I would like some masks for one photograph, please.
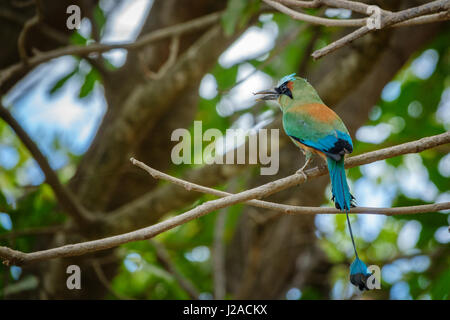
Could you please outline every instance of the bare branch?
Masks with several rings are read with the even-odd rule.
[[[5,247],[0,247],[0,257],[5,265],[21,265],[61,257],[77,256],[111,248],[130,242],[149,239],[161,233],[217,210],[253,199],[263,198],[292,186],[302,183],[309,179],[326,174],[327,170],[325,164],[321,166],[307,170],[304,175],[295,174],[240,193],[204,203],[184,213],[151,226],[134,231],[106,238],[74,244],[67,245],[51,249],[29,253],[25,253]],[[417,153],[450,142],[450,131],[442,134],[367,153],[349,158],[345,162],[346,169],[409,153]],[[450,209],[450,202],[410,207],[388,208],[353,208],[350,213],[369,213],[368,210],[375,212],[382,209],[384,215],[387,211],[391,215],[436,211]],[[314,212],[305,212],[309,210],[307,206],[303,213],[343,213],[331,208],[314,208]],[[132,158],[133,163],[138,162]]]
[[[278,2],[271,0],[262,0],[266,3],[281,12],[291,17],[296,20],[304,21],[309,23],[322,25],[330,27],[354,27],[361,26],[366,24],[366,19],[333,19],[313,16],[296,11],[289,8],[285,6]]]
[[[157,80],[163,78],[169,69],[175,64],[179,49],[179,38],[178,36],[174,36],[171,41],[170,47],[169,56],[167,60],[160,68],[156,73],[151,71],[149,71],[149,77],[153,80]]]
[[[450,19],[450,11],[443,11],[438,13],[420,16],[406,21],[395,24],[394,27],[407,26],[411,26],[436,22],[445,21]]]
[[[46,178],[46,182],[50,185],[58,201],[67,212],[78,224],[83,225],[93,221],[94,217],[76,200],[72,193],[62,185],[57,176],[51,167],[46,158],[42,153],[36,144],[22,127],[15,119],[9,111],[0,103],[0,117],[10,126],[30,152],[42,170]]]
[[[367,14],[367,9],[369,5],[357,1],[337,0],[316,0],[308,1],[286,0],[276,0],[285,5],[293,7],[302,8],[317,8],[323,5],[338,8],[347,9],[356,12]]]
[[[39,18],[36,14],[36,16],[34,16],[24,24],[24,26],[18,38],[18,49],[19,55],[24,64],[27,65],[28,63],[28,58],[26,50],[26,43],[27,35],[30,29],[37,25],[39,22]]]
[[[371,31],[367,26],[363,26],[349,34],[337,40],[326,46],[321,49],[315,51],[310,55],[316,60],[342,47],[363,36],[369,32]]]
[[[319,0],[321,4],[323,4],[328,6],[337,8],[341,8],[365,14],[367,14],[367,10],[369,6],[369,5],[366,4],[358,1],[338,0]]]
[[[62,56],[69,55],[85,56],[94,53],[101,53],[120,48],[131,50],[136,50],[144,47],[152,43],[168,38],[196,31],[204,28],[215,23],[220,19],[222,12],[216,12],[190,21],[154,31],[148,34],[143,36],[134,42],[110,44],[95,44],[84,46],[72,45],[46,52],[28,59],[27,64],[22,63],[18,63],[0,71],[0,86],[8,79],[14,75],[22,71],[28,70],[40,64]]]
[[[393,13],[388,13],[384,12],[381,16],[381,29],[391,26],[397,26],[398,23],[401,26],[405,26],[417,24],[420,22],[424,23],[437,21],[438,18],[442,19],[449,16],[450,1],[446,0],[439,0],[416,7]],[[315,51],[312,55],[313,59],[318,59],[334,51],[374,30],[369,29],[367,26],[363,26],[355,31],[321,49]],[[440,11],[446,9],[445,13],[438,16],[434,15],[432,16],[433,20],[430,20],[430,16],[420,17],[420,16]],[[413,20],[416,18],[421,18],[417,20]]]
[[[346,168],[354,167],[353,162],[357,161],[362,157],[370,157],[371,154],[377,154],[377,157],[367,163],[381,160],[380,156],[384,157],[387,150],[394,148],[399,151],[403,145],[405,147],[400,154],[396,153],[388,158],[403,154],[421,152],[415,148],[423,143],[428,144],[432,138],[438,144],[431,147],[450,142],[450,132],[435,136],[421,139],[417,141],[393,147],[371,152],[350,158],[346,162]],[[166,180],[187,190],[200,192],[215,195],[221,197],[231,196],[231,193],[203,186],[193,183],[168,175],[150,167],[139,161],[132,159],[133,164],[148,172],[153,178]],[[334,214],[342,213],[342,211],[336,209],[324,207],[302,207],[289,205],[285,205],[261,200],[249,200],[244,203],[246,204],[271,210],[289,214],[319,214],[323,213]],[[371,214],[394,215],[421,213],[425,212],[445,209],[450,203],[442,203],[437,206],[433,204],[419,206],[415,206],[394,208],[381,208],[355,207],[350,210],[351,213]],[[323,165],[321,167],[308,170],[309,171],[319,169],[318,173],[307,174],[309,180],[327,173],[327,168]],[[290,177],[295,181],[290,181],[288,187],[306,182],[302,176],[291,175]]]
[[[369,5],[355,1],[339,0],[321,0],[305,1],[283,0],[262,0],[266,3],[281,12],[295,19],[307,22],[331,27],[332,26],[360,27],[355,31],[319,50],[315,51],[312,55],[313,59],[318,59],[365,35],[370,32],[389,27],[407,26],[446,20],[450,19],[450,2],[447,0],[438,0],[416,7],[396,12],[391,12],[380,8],[380,13],[381,25],[379,29],[369,29],[366,18],[362,19],[344,19],[340,20],[318,17],[293,10],[285,6],[286,5],[303,8],[315,8],[324,5],[332,7],[347,9],[365,14],[369,14]]]
[[[34,0],[26,0],[22,1],[14,0],[15,1],[11,1],[11,3],[14,7],[19,8],[24,8],[32,6],[36,3],[35,2]]]
[[[279,2],[285,5],[286,5],[299,8],[317,8],[321,5],[321,1],[319,0],[304,1],[292,0],[277,0],[277,2]]]
[[[19,55],[21,58],[24,64],[27,65],[28,63],[28,58],[26,50],[26,42],[27,36],[31,28],[32,28],[38,25],[42,20],[42,10],[40,0],[34,0],[36,4],[36,14],[24,24],[23,28],[18,38],[18,49]]]

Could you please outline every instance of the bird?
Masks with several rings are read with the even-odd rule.
[[[319,155],[327,164],[331,183],[332,199],[337,209],[345,212],[355,255],[355,259],[350,266],[350,282],[361,290],[368,290],[367,281],[371,274],[363,261],[359,258],[354,239],[348,212],[354,205],[355,199],[351,193],[347,182],[344,164],[344,156],[353,152],[353,143],[349,132],[341,118],[322,101],[314,87],[305,79],[297,76],[293,73],[282,78],[274,89],[256,92],[255,95],[261,95],[257,100],[263,101],[272,100],[277,101],[283,114],[282,121],[285,133],[289,136],[293,143],[301,149],[305,155],[305,163],[296,173],[304,176],[306,181],[307,175],[303,172],[309,164],[313,155]]]

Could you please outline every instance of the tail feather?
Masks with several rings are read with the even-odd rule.
[[[327,160],[329,173],[330,175],[332,190],[333,200],[337,209],[346,210],[350,210],[351,204],[353,198],[350,192],[347,182],[344,165],[344,160],[343,156],[338,162],[328,156]]]
[[[369,271],[365,263],[358,258],[356,258],[353,262],[350,267],[350,282],[361,290],[370,290],[370,289],[367,284],[367,281],[372,274]]]
[[[350,268],[350,279],[351,283],[358,287],[360,290],[369,289],[367,285],[367,280],[371,274],[369,273],[365,264],[359,259],[348,214],[350,208],[354,199],[350,192],[347,182],[344,165],[344,156],[338,161],[328,156],[327,160],[331,183],[332,189],[333,200],[337,209],[345,211],[350,234],[355,254],[355,259]]]

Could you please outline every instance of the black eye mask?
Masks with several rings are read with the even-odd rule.
[[[292,93],[290,89],[287,87],[287,83],[289,82],[286,82],[279,86],[280,87],[275,88],[275,91],[280,95],[285,95],[293,99]]]

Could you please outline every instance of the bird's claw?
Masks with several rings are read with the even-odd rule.
[[[303,169],[304,168],[302,168],[298,170],[297,169],[296,174],[301,175],[304,177],[305,181],[306,182],[308,178],[308,177],[305,173]]]

